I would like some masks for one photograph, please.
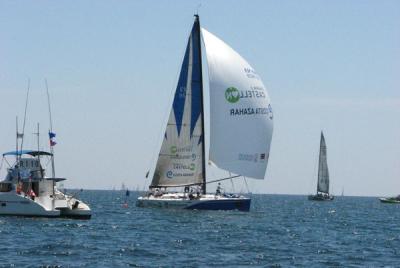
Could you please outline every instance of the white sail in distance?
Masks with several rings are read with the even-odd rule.
[[[329,172],[327,162],[327,149],[323,133],[321,131],[320,148],[319,158],[318,175],[318,182],[317,191],[320,192],[324,193],[329,194]]]
[[[202,35],[206,50],[209,75],[210,103],[210,148],[209,159],[219,167],[233,173],[257,179],[264,179],[268,161],[273,129],[273,115],[269,97],[266,89],[259,76],[246,60],[230,47],[214,35],[202,28]]]

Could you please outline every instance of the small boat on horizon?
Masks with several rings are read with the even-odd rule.
[[[273,128],[273,116],[268,94],[259,76],[251,66],[235,51],[221,40],[200,26],[199,17],[195,14],[195,19],[188,42],[166,129],[151,184],[146,195],[138,198],[137,206],[144,207],[180,208],[202,210],[229,210],[250,211],[251,198],[241,195],[223,193],[219,184],[215,193],[207,193],[205,185],[244,176],[256,179],[264,179],[268,161]],[[209,111],[205,113],[203,84],[202,65],[202,47],[201,40],[203,40],[208,63],[209,81]],[[216,167],[237,175],[226,178],[212,180],[206,176],[207,163],[211,163]],[[209,162],[206,158],[206,143],[208,134],[210,138],[209,151]],[[210,127],[204,126],[204,114],[209,116]]]
[[[317,193],[314,195],[310,195],[309,194],[308,199],[314,201],[330,201],[334,199],[334,196],[330,195],[329,192],[329,173],[327,161],[327,149],[324,136],[322,130],[321,132],[320,144],[319,161],[318,169],[317,186]]]
[[[393,197],[383,197],[379,198],[380,202],[385,203],[390,203],[395,204],[400,203],[400,195]]]

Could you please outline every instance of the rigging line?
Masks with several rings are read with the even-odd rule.
[[[234,184],[232,178],[230,179],[232,188],[232,192],[235,192],[235,189]],[[231,176],[231,172],[229,172],[229,176]]]
[[[245,176],[243,176],[247,191],[247,193],[250,193],[248,185],[247,180]]]
[[[4,158],[4,155],[2,159],[5,159],[3,160],[7,163],[8,167],[11,167],[11,164],[6,160],[8,159]]]
[[[20,146],[21,153],[22,153],[24,138],[24,132],[26,121],[26,117],[28,102],[30,87],[30,78],[28,78],[28,86],[27,90],[25,106],[24,117],[22,132],[22,136],[21,147]]]

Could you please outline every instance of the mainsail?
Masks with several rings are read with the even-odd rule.
[[[264,179],[268,161],[273,129],[273,115],[268,94],[259,76],[246,60],[242,58],[239,54],[221,40],[203,28],[202,33],[207,55],[210,89],[210,150],[209,159],[219,167],[233,173],[258,179]]]
[[[170,115],[152,182],[150,187],[157,187],[180,186],[190,184],[203,183],[205,174],[204,157],[203,116],[202,67],[201,62],[200,27],[198,19],[196,19],[189,38],[184,57]]]
[[[329,174],[327,162],[327,150],[323,133],[321,131],[320,148],[319,158],[318,177],[318,182],[317,191],[320,192],[324,193],[329,194]]]

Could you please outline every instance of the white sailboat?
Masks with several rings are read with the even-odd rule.
[[[317,187],[317,191],[316,195],[309,195],[309,200],[322,201],[327,201],[332,200],[335,198],[331,195],[329,195],[329,173],[327,161],[327,149],[324,136],[322,131],[321,130],[320,148],[319,157],[318,174]]]
[[[38,146],[37,150],[23,150],[24,130],[19,134],[17,122],[16,141],[16,150],[4,153],[1,164],[0,170],[4,163],[8,165],[6,178],[0,182],[0,216],[20,216],[43,217],[63,217],[85,219],[91,218],[91,211],[88,205],[78,199],[73,195],[68,195],[58,190],[56,184],[66,179],[55,177],[53,145],[55,145],[55,135],[52,131],[52,126],[49,132],[50,152],[42,151],[39,148],[39,123],[36,135],[38,138]],[[42,157],[50,157],[52,165],[52,176],[47,176],[46,171],[43,167],[41,161]],[[8,157],[15,157],[15,162],[11,165]]]
[[[220,192],[220,186],[215,194],[208,194],[206,190],[207,183],[219,181],[225,179],[207,180],[205,135],[210,135],[209,154],[209,161],[219,168],[234,174],[258,179],[264,179],[268,161],[273,128],[273,116],[268,94],[260,78],[253,68],[240,55],[221,40],[200,26],[199,17],[195,14],[195,19],[188,42],[168,122],[152,180],[147,195],[137,199],[137,206],[146,207],[170,207],[190,209],[225,210],[237,209],[243,211],[249,211],[251,199],[241,195],[227,195]],[[204,124],[204,103],[202,65],[202,59],[203,49],[201,43],[203,39],[208,64],[210,105],[209,109],[210,123],[209,130]],[[171,188],[185,188],[183,192],[170,192]]]

